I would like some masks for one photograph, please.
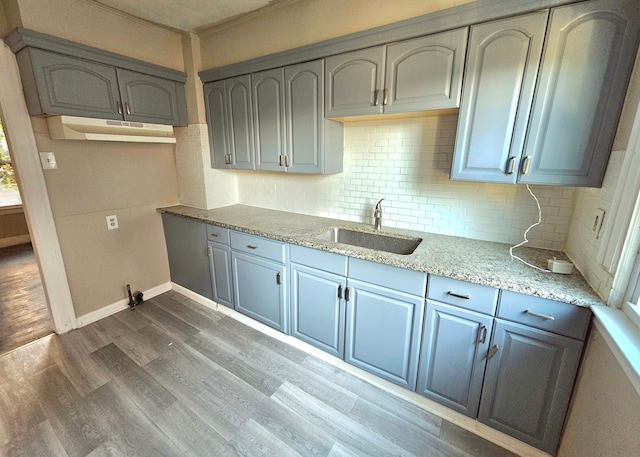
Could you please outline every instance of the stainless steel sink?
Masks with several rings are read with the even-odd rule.
[[[361,247],[397,254],[406,255],[412,254],[422,241],[420,238],[403,237],[391,234],[360,231],[343,228],[332,228],[315,236],[315,238],[326,241],[341,243]]]

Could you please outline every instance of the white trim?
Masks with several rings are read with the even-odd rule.
[[[2,114],[4,131],[13,151],[20,151],[12,155],[12,163],[18,177],[25,214],[40,270],[43,285],[56,333],[63,333],[75,328],[76,322],[73,304],[49,199],[31,122],[24,97],[16,59],[6,43],[0,42],[0,107]]]
[[[30,234],[25,234],[27,235],[22,235],[10,237],[2,238],[0,240],[0,248],[3,248],[23,244],[30,243],[31,239]]]
[[[413,404],[450,422],[476,435],[500,446],[522,457],[551,457],[546,453],[464,415],[426,398],[416,393],[394,384],[347,363],[296,338],[282,333],[232,309],[214,302],[179,285],[172,283],[173,290],[207,307],[230,317],[260,332],[303,351],[359,378],[387,392]]]
[[[610,349],[636,391],[640,396],[640,329],[620,310],[605,306],[596,306],[591,308],[596,318],[594,321],[596,328],[599,330]]]
[[[77,327],[82,327],[114,314],[121,311],[129,308],[129,300],[128,299],[123,299],[92,312],[82,315],[77,318]],[[156,296],[171,290],[171,283],[167,282],[144,291],[143,292],[143,297],[145,301]]]

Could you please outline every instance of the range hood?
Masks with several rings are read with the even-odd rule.
[[[172,126],[146,123],[112,120],[78,117],[62,115],[47,117],[50,137],[54,139],[82,140],[128,142],[162,143],[176,143]]]

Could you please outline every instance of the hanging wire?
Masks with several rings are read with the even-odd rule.
[[[510,248],[509,252],[512,259],[516,259],[520,261],[526,265],[543,272],[550,272],[550,270],[541,268],[537,266],[531,264],[527,262],[523,259],[513,254],[513,250],[526,244],[529,242],[528,238],[528,234],[531,229],[538,225],[542,223],[541,209],[540,204],[538,199],[527,184],[526,187],[530,194],[536,202],[538,213],[538,221],[530,226],[526,229],[523,236],[524,240],[520,243]]]

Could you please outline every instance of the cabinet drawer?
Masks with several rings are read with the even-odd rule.
[[[591,316],[591,310],[587,308],[507,291],[502,291],[498,312],[498,317],[574,338],[584,341]]]
[[[281,242],[233,231],[231,231],[230,236],[231,248],[234,250],[240,251],[259,256],[282,263],[285,263],[285,250],[286,244]]]
[[[425,295],[426,287],[427,273],[402,268],[349,257],[348,272],[349,279],[357,279],[368,283],[422,297]]]
[[[207,240],[213,241],[227,245],[229,245],[229,237],[230,229],[223,228],[213,225],[207,224]]]
[[[491,287],[474,284],[459,280],[433,275],[429,275],[429,279],[427,297],[434,300],[485,314],[494,315],[496,308],[499,290]]]
[[[347,257],[343,255],[295,245],[290,245],[290,261],[296,263],[343,276],[347,276]]]

